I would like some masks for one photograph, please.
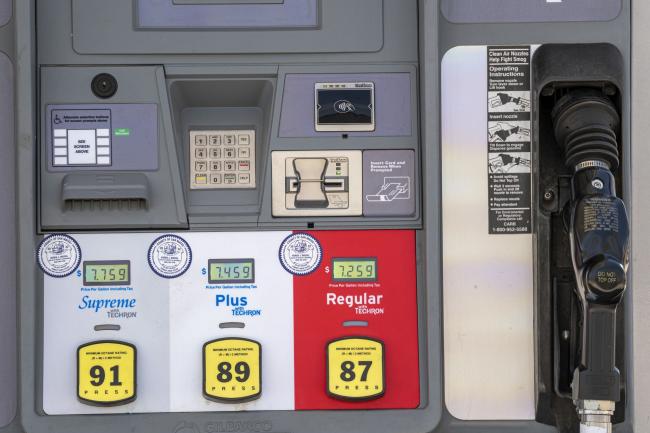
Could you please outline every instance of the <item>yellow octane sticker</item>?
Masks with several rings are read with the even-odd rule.
[[[95,405],[116,405],[129,403],[136,398],[136,347],[130,344],[116,341],[98,341],[79,346],[77,353],[77,395],[82,402]]]
[[[332,397],[347,400],[368,400],[381,397],[384,393],[385,388],[384,375],[384,347],[382,341],[360,337],[349,337],[331,341],[327,347],[327,392]]]
[[[203,393],[206,398],[224,402],[239,402],[253,400],[260,397],[262,384],[261,367],[261,345],[256,341],[240,338],[225,338],[211,341],[205,344],[203,350]]]

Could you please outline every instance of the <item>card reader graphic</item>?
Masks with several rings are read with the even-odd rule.
[[[366,195],[366,200],[370,202],[392,202],[393,200],[397,200],[404,199],[402,200],[410,199],[411,193],[411,189],[410,187],[411,181],[410,177],[385,177],[384,182],[379,191],[375,194]]]

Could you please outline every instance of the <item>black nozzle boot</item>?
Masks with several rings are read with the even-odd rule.
[[[619,164],[619,155],[617,143],[617,136],[620,125],[620,117],[615,106],[610,99],[603,95],[601,90],[588,88],[578,88],[564,95],[556,104],[551,114],[553,120],[555,137],[558,144],[563,147],[567,166],[573,170],[580,162],[597,160],[607,163],[611,171],[615,171]]]

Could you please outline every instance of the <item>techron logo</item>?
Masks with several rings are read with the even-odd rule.
[[[172,433],[256,433],[271,432],[273,428],[272,421],[225,421],[209,422],[205,424],[202,430],[196,423],[183,421],[175,427]]]

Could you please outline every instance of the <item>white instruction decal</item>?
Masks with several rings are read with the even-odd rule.
[[[487,113],[488,160],[489,234],[531,233],[531,186],[530,163],[531,158],[530,69],[530,46],[521,47],[488,47],[488,94]]]

